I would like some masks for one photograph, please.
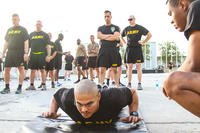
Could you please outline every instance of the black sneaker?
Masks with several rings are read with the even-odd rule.
[[[38,85],[38,88],[42,88],[42,84],[41,83],[39,87]]]
[[[103,87],[99,84],[98,83],[97,87],[100,91],[102,88]]]
[[[4,88],[0,93],[2,94],[6,94],[10,93],[10,88]]]
[[[115,81],[112,81],[112,86],[115,86]]]
[[[83,77],[82,79],[89,79],[87,77]]]
[[[141,84],[138,84],[137,89],[138,90],[143,90],[143,88]]]
[[[22,89],[16,89],[18,90],[14,93],[17,94],[21,94],[22,93]]]
[[[43,91],[47,90],[46,87],[46,85],[42,85],[42,87],[41,91]]]
[[[75,84],[81,81],[80,80],[79,78],[78,80],[74,82]]]
[[[102,89],[108,89],[109,88],[105,83],[102,87]]]
[[[52,83],[51,88],[55,88],[55,84],[53,84]]]
[[[31,85],[27,88],[25,89],[27,90],[35,90],[37,89],[33,86]]]

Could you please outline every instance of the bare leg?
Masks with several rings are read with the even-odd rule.
[[[49,73],[51,80],[51,82],[55,82],[53,81],[55,80],[53,70],[50,70]]]
[[[141,63],[136,63],[136,66],[138,78],[138,83],[141,83],[142,77],[142,72]]]
[[[31,70],[30,79],[30,83],[33,84],[34,84],[34,82],[36,70]]]
[[[10,73],[11,67],[5,67],[4,72],[5,70],[4,75],[5,84],[9,84],[10,80]]]
[[[200,77],[200,73],[188,72],[182,72],[179,71],[171,73],[165,81],[164,84],[164,88],[163,90],[165,95],[170,98],[174,100],[183,107],[197,116],[200,117],[200,83],[199,85]]]
[[[96,75],[98,79],[98,83],[99,81],[99,68],[95,68],[96,71]]]
[[[115,82],[116,87],[119,87],[119,75],[117,71],[117,67],[112,67],[113,75]]]
[[[105,79],[106,69],[106,67],[100,67],[99,70],[100,68],[100,73],[99,78],[100,76],[99,80],[100,82],[98,83],[102,85]]]
[[[85,79],[85,75],[83,71],[80,66],[77,66],[78,74],[78,79],[80,79],[81,74]]]
[[[41,74],[42,82],[44,85],[46,82],[46,71],[43,69],[40,70]]]
[[[90,79],[92,82],[94,78],[93,69],[93,68],[89,68],[90,72]]]
[[[132,71],[133,65],[134,64],[131,63],[127,64],[127,68],[128,78],[128,83],[131,83],[132,77]]]
[[[19,68],[18,66],[19,74],[19,84],[22,85],[24,80],[25,76],[24,66],[20,66]]]

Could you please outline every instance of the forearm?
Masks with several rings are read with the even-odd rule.
[[[56,114],[59,108],[59,107],[54,97],[53,97],[50,107],[50,111],[51,113],[55,113]]]
[[[24,53],[27,54],[29,53],[29,43],[27,39],[24,43]]]
[[[112,35],[107,38],[103,40],[111,41],[114,41],[119,40],[119,37],[115,36],[116,35]]]
[[[129,106],[129,112],[137,112],[138,110],[139,101],[138,100],[138,96],[135,90],[133,89],[131,89],[132,95],[132,102]]]
[[[57,51],[57,54],[64,54],[60,51]]]
[[[55,57],[57,53],[56,50],[52,55],[52,59],[55,58]]]
[[[105,34],[99,33],[97,36],[98,39],[102,40],[106,40],[110,35],[111,34]]]
[[[3,54],[4,56],[8,48],[8,43],[6,41],[4,44],[3,50]]]
[[[143,42],[144,44],[148,42],[152,36],[150,32],[149,32],[146,37],[144,41]]]
[[[120,41],[123,45],[127,43],[126,42],[123,37],[120,37]]]
[[[48,44],[47,47],[47,56],[51,56],[51,48]]]

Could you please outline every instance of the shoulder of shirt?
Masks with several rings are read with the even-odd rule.
[[[104,28],[105,26],[106,25],[102,25],[97,28],[99,29],[100,28]]]
[[[26,28],[20,25],[19,24],[19,28],[20,28],[24,30],[28,30]]]
[[[190,5],[190,7],[196,7],[196,6],[200,8],[200,0],[197,0],[193,1]]]
[[[118,27],[119,27],[119,26],[112,24],[111,25],[111,26]]]

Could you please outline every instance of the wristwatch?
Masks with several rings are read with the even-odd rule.
[[[138,117],[139,116],[138,112],[134,112],[136,111],[130,113],[131,116],[135,116]]]

